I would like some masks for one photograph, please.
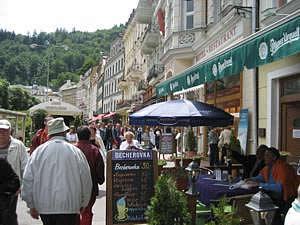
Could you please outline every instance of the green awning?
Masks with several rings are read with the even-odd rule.
[[[246,67],[250,69],[257,67],[261,65],[271,63],[275,61],[294,54],[300,52],[300,18],[298,17],[286,23],[248,42],[246,46],[247,50],[246,49],[247,53]]]
[[[229,75],[236,74],[240,73],[243,69],[246,51],[244,47],[238,47],[206,63],[200,64],[191,68],[176,76],[170,79],[163,82],[156,87],[157,95],[159,96],[163,96],[179,91],[200,85],[206,82],[210,82],[214,80],[217,80]]]
[[[243,71],[245,65],[249,69],[251,69],[261,65],[266,64],[297,53],[300,52],[300,18],[296,17],[288,22],[281,25],[267,32],[262,31],[252,37],[252,39],[233,48],[228,50],[227,52],[208,61],[191,67],[176,76],[157,85],[156,90],[157,96],[165,96],[172,93],[183,90],[226,77],[227,76],[235,75]]]

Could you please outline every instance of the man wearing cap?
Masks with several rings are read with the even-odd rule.
[[[24,170],[28,159],[26,149],[23,143],[20,141],[16,139],[11,136],[11,125],[9,121],[4,119],[0,121],[0,158],[6,159],[9,163],[15,172],[18,176],[21,181],[22,179]],[[13,216],[10,218],[16,222],[12,224],[17,224],[16,206],[17,204],[17,192],[13,200],[12,198],[12,203],[11,212]]]
[[[75,225],[79,224],[79,214],[88,204],[90,199],[92,188],[92,183],[89,166],[86,158],[82,152],[76,147],[65,140],[65,135],[69,128],[65,124],[63,118],[56,118],[48,122],[48,134],[50,139],[35,150],[29,160],[24,173],[24,179],[22,189],[22,198],[26,201],[27,205],[30,209],[30,213],[33,218],[38,219],[40,215],[44,225],[61,224]]]

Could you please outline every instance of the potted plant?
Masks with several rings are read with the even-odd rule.
[[[177,190],[174,182],[172,178],[168,176],[164,175],[159,177],[155,186],[155,192],[145,213],[147,222],[148,225],[191,225],[191,217],[187,209],[187,200],[185,194]]]
[[[187,146],[186,146],[187,148],[185,153],[186,157],[192,157],[196,155],[197,150],[196,148],[196,144],[194,132],[192,128],[190,127],[187,134]]]
[[[190,163],[194,160],[198,163],[199,167],[201,162],[202,157],[200,155],[196,155],[194,156],[190,156],[188,157],[186,156],[182,158],[181,157],[177,157],[173,158],[175,159],[175,166],[177,167],[181,167],[181,159],[182,161],[182,167],[186,168],[189,164]]]
[[[216,206],[213,206],[211,207],[212,215],[211,221],[210,221],[204,225],[240,225],[241,221],[241,219],[236,215],[237,209],[231,206],[226,198],[222,198],[218,203]]]

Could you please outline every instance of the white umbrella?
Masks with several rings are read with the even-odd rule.
[[[49,102],[41,103],[30,108],[29,111],[30,115],[33,115],[34,112],[40,109],[47,111],[50,115],[70,116],[74,116],[81,115],[82,111],[76,107],[68,103],[57,101],[51,101]]]

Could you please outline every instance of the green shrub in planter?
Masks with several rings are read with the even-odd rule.
[[[172,178],[168,176],[164,175],[159,177],[155,186],[155,191],[154,195],[151,200],[147,210],[145,213],[148,225],[191,225],[191,217],[187,209],[187,200],[183,192],[178,191]]]
[[[226,198],[222,198],[218,204],[217,206],[212,206],[211,208],[214,218],[208,223],[204,225],[240,225],[241,220],[240,219],[236,214],[236,208],[232,207],[229,203],[229,202]]]
[[[196,144],[194,132],[192,128],[189,128],[187,136],[187,150],[190,151],[197,151],[196,146]]]

